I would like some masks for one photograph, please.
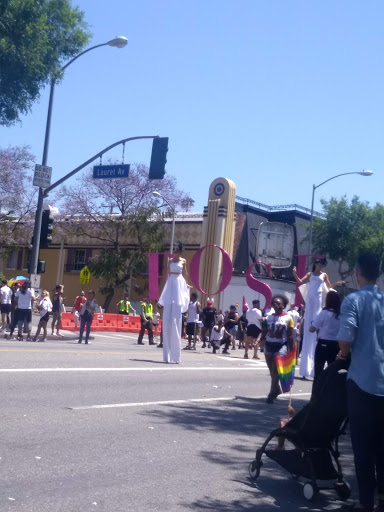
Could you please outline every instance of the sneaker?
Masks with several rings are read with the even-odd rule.
[[[22,335],[18,335],[17,338],[18,341],[23,341],[23,336]]]
[[[202,348],[206,348],[206,344],[207,343],[203,342]]]
[[[46,338],[42,338],[41,340],[38,340],[38,342],[45,342],[46,340]]]
[[[26,339],[27,342],[31,342],[32,340],[32,338],[28,335]]]
[[[137,342],[138,345],[144,345],[144,343],[142,342]]]
[[[62,337],[64,336],[60,333],[56,333],[56,336],[58,337]]]
[[[228,350],[224,349],[222,352],[222,354],[229,354]]]
[[[33,340],[31,341],[36,342],[37,340],[37,338],[35,337],[31,339]],[[28,340],[27,339],[27,341],[28,341]]]
[[[248,359],[248,355],[246,353],[244,356],[244,359]]]
[[[57,336],[57,334],[56,333],[52,333],[51,336]]]
[[[208,343],[208,344],[207,348],[210,349],[211,348],[211,344]]]
[[[81,338],[79,341],[78,339],[78,344],[81,344],[82,342]]]
[[[163,344],[161,343],[157,345],[157,348],[163,348]]]
[[[236,350],[236,347],[234,346],[232,346],[231,350]]]

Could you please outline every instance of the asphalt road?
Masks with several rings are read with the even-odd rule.
[[[67,333],[64,339],[49,339],[45,344],[0,340],[1,421],[0,426],[0,511],[35,512],[106,512],[203,511],[238,512],[259,511],[336,510],[340,505],[333,491],[322,491],[312,503],[304,499],[301,485],[271,460],[265,461],[260,478],[255,482],[248,477],[248,466],[256,450],[286,412],[287,398],[281,396],[273,406],[265,403],[270,380],[264,361],[243,360],[241,350],[231,351],[230,356],[214,355],[200,348],[195,352],[183,351],[181,365],[165,365],[162,361],[161,350],[147,345],[137,347],[135,335],[119,333],[96,333],[90,345],[78,345],[73,334]],[[293,405],[297,411],[309,398],[311,383],[297,379],[294,388]],[[342,441],[342,463],[347,477],[354,486],[352,460],[348,438]]]

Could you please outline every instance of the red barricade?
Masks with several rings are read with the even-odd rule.
[[[95,313],[91,327],[91,331],[98,332],[126,332],[139,333],[141,328],[140,316],[135,316],[116,314]],[[74,314],[68,312],[62,314],[62,330],[75,331]],[[158,332],[161,333],[161,320],[159,320]]]
[[[117,327],[116,331],[119,332],[128,332],[139,333],[141,328],[141,325],[140,316],[136,316],[120,315],[121,314],[117,315]]]
[[[62,319],[61,328],[65,330],[74,331],[75,331],[74,314],[70,313],[62,313]]]

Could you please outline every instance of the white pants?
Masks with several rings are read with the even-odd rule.
[[[164,307],[162,324],[163,336],[163,360],[168,363],[180,363],[181,357],[181,335],[182,319],[181,306],[174,303],[170,304],[165,304]]]
[[[74,320],[76,330],[78,328],[79,320],[79,312],[76,310],[75,309],[74,316]]]

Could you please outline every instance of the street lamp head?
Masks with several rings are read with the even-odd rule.
[[[153,190],[152,195],[158,198],[162,198],[162,196],[158,191],[154,191]]]
[[[126,37],[122,36],[116,36],[116,37],[108,42],[106,44],[112,47],[122,48],[126,46],[128,44],[128,40]]]
[[[358,172],[359,175],[366,176],[371,176],[373,173],[373,171],[369,170],[364,170],[360,172]]]

